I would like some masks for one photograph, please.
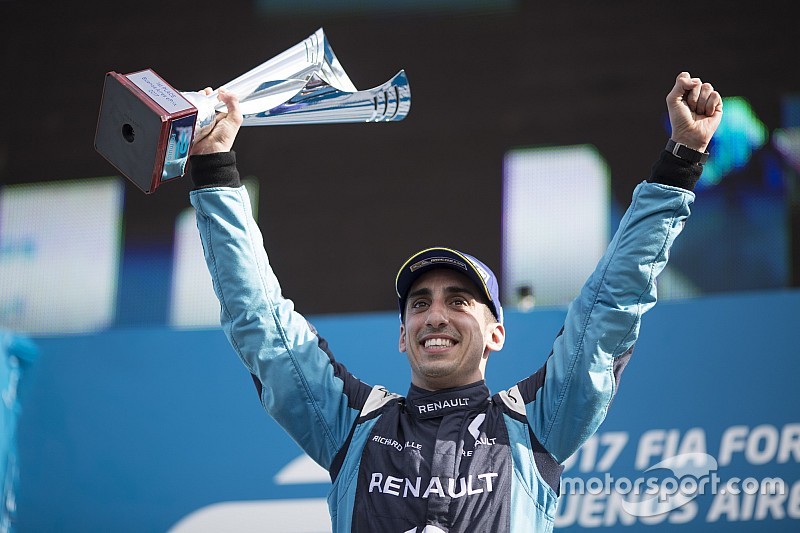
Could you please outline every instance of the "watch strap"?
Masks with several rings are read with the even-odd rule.
[[[682,143],[678,143],[671,139],[669,139],[666,145],[665,150],[671,153],[677,157],[695,164],[699,164],[701,165],[705,164],[709,156],[709,152],[700,152],[689,147]]]

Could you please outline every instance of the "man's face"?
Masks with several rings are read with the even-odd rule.
[[[451,269],[437,269],[426,273],[416,280],[409,290],[406,303],[404,323],[400,327],[399,350],[407,354],[411,367],[413,384],[427,390],[437,390],[465,385],[483,379],[489,352],[501,350],[504,340],[504,328],[493,317],[487,305],[482,301],[481,292],[467,276]]]

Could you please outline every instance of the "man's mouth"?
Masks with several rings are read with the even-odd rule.
[[[452,347],[455,343],[453,340],[446,338],[441,338],[437,337],[435,338],[430,338],[425,340],[423,344],[424,348],[448,348]]]

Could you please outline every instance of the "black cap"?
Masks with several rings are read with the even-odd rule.
[[[499,298],[499,287],[497,278],[491,270],[482,262],[470,255],[450,248],[440,247],[433,247],[421,251],[411,256],[402,266],[398,272],[396,279],[396,289],[401,317],[403,317],[408,292],[415,281],[424,273],[433,269],[444,268],[455,270],[464,274],[471,279],[487,298],[488,305],[498,322],[503,323],[503,313]]]

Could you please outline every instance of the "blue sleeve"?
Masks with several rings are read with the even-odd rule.
[[[232,346],[254,378],[259,389],[262,403],[269,413],[316,462],[328,470],[347,437],[372,389],[354,377],[329,354],[326,344],[302,316],[294,310],[293,302],[283,297],[279,283],[269,263],[260,231],[252,216],[248,194],[244,187],[210,187],[192,191],[191,201],[196,210],[197,223],[214,288],[221,305],[221,324]]]
[[[690,213],[689,207],[694,199],[694,193],[677,187],[653,183],[642,183],[636,187],[631,203],[604,255],[576,298],[569,306],[563,329],[554,342],[551,354],[542,368],[504,394],[507,399],[522,398],[524,407],[507,400],[507,403],[526,416],[534,436],[558,462],[563,462],[579,448],[597,429],[604,419],[616,389],[618,376],[631,353],[639,332],[642,315],[656,304],[656,278],[666,265],[670,248]]]

